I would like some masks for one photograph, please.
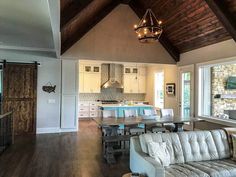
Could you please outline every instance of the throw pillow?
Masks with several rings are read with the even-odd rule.
[[[148,143],[148,149],[149,155],[155,159],[155,160],[163,166],[165,166],[163,167],[169,166],[170,162],[170,155],[167,149],[166,142],[153,142],[153,141]]]
[[[235,160],[236,162],[236,134],[232,134],[231,136],[232,140],[233,152],[233,160]]]

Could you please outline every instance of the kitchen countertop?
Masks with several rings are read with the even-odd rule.
[[[119,104],[102,104],[97,106],[105,108],[108,107],[106,108],[115,107],[121,107],[119,108],[126,107],[154,107],[152,105],[140,104],[127,105]]]

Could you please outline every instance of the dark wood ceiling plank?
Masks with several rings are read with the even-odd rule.
[[[218,20],[216,19],[212,21],[212,17],[214,17],[213,15],[211,16],[205,16],[202,18],[200,18],[194,21],[188,22],[187,20],[181,23],[177,26],[178,25],[171,27],[173,28],[169,28],[169,27],[165,29],[166,33],[168,33],[168,37],[176,36],[181,33],[185,33],[185,31],[191,28],[196,28],[207,23],[211,23],[217,21],[218,23]]]
[[[196,34],[195,34],[191,37],[187,37],[183,38],[177,42],[175,42],[175,45],[178,45],[186,42],[190,42],[198,38],[204,37],[212,33],[216,33],[218,31],[223,29],[223,27],[221,26],[217,26],[219,27],[212,27],[212,29],[207,29],[207,30],[205,29],[201,31]]]
[[[210,10],[208,8],[206,4],[201,4],[191,9],[187,9],[189,8],[183,9],[183,13],[180,13],[178,16],[174,15],[172,15],[176,17],[174,18],[168,19],[164,19],[163,24],[168,28],[172,28],[172,26],[175,26],[186,25],[191,22],[194,21],[198,20],[200,18],[204,18],[204,17],[209,15],[210,14]]]
[[[221,42],[230,39],[230,37],[227,32],[223,29],[220,29],[220,30],[214,33],[212,33],[208,35],[204,36],[204,38],[197,38],[194,40],[177,45],[177,46],[182,52],[186,52],[203,47],[217,43],[215,42],[216,38],[218,42]]]
[[[229,10],[228,9],[224,1],[222,0],[205,0],[209,6],[211,10],[212,10],[219,20],[223,25],[225,28],[235,41],[236,41],[236,20]]]
[[[182,31],[177,34],[173,35],[168,35],[168,37],[171,41],[172,39],[174,43],[177,41],[179,41],[192,38],[192,37],[197,36],[201,34],[206,33],[209,31],[214,31],[215,28],[223,28],[223,27],[219,22],[219,21],[213,18],[212,19],[212,20],[207,23],[197,24],[194,26],[189,27]]]
[[[76,42],[80,39],[91,29],[107,15],[120,3],[120,1],[114,0],[94,0],[78,14],[64,26],[64,27],[61,32],[61,36],[62,46],[61,52],[62,54],[68,49]]]
[[[174,46],[171,43],[165,35],[164,31],[159,40],[159,41],[162,45],[173,58],[177,63],[180,59],[180,53],[178,49]],[[136,13],[139,18],[143,18],[142,17],[144,14],[146,10],[146,9],[143,8],[143,7],[138,0],[134,1],[136,0],[131,0],[129,4],[131,8]]]

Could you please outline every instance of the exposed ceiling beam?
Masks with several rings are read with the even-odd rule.
[[[168,52],[177,63],[180,59],[180,53],[178,49],[172,44],[166,36],[164,32],[163,32],[160,38],[159,37],[159,41],[162,45]],[[135,1],[136,0],[131,0],[129,3],[129,5],[140,19],[142,18],[145,12],[145,10],[141,4],[139,4],[137,0]]]
[[[236,20],[233,15],[227,8],[225,1],[221,0],[205,0],[208,5],[210,8],[212,10],[219,20],[223,25],[230,35],[231,35],[235,42],[236,42]]]
[[[65,25],[61,30],[61,39],[62,43],[61,48],[61,55],[75,43],[79,40],[91,29],[106,16],[121,2],[118,0],[94,0],[78,14]]]
[[[61,28],[62,28],[73,18],[82,11],[85,7],[89,5],[93,0],[60,0],[61,4]]]

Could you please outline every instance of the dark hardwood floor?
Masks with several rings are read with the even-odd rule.
[[[89,121],[80,121],[80,131],[76,133],[46,134],[34,136],[17,137],[15,143],[0,156],[0,177],[121,177],[125,173],[129,172],[129,156],[120,156],[116,165],[108,165],[103,159],[101,145],[101,133],[94,122],[91,120]]]

